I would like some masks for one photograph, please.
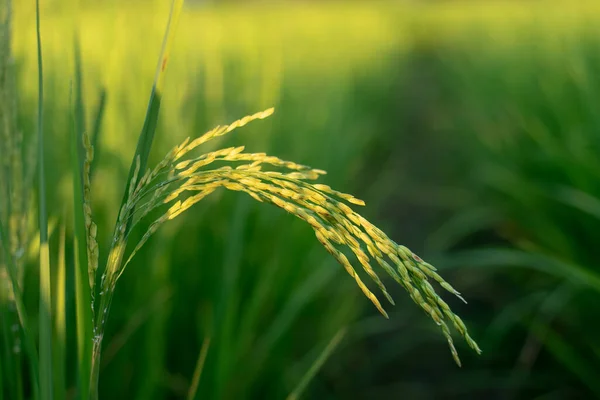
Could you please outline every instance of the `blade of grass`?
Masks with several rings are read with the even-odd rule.
[[[428,249],[439,252],[450,248],[464,238],[498,221],[499,217],[495,211],[485,207],[479,207],[475,208],[471,207],[463,212],[457,214],[446,222],[438,227],[434,232],[429,235],[426,245]]]
[[[82,175],[82,135],[85,128],[83,118],[83,109],[81,62],[78,43],[75,41],[75,98],[72,136],[70,141],[71,149],[71,166],[73,183],[74,209],[74,223],[75,279],[77,350],[79,396],[83,398],[88,395],[90,388],[89,382],[90,378],[92,357],[92,341],[94,337],[92,327],[93,322],[91,289],[89,282],[85,220],[83,207],[84,207]]]
[[[308,385],[337,347],[344,337],[347,331],[346,328],[342,328],[333,337],[307,371],[298,385],[287,398],[287,400],[298,400]]]
[[[150,317],[160,309],[172,296],[172,292],[170,288],[163,288],[162,290],[158,291],[154,297],[141,309],[129,318],[128,322],[121,332],[115,335],[111,342],[107,345],[102,358],[101,369],[105,368],[125,345],[129,340]]]
[[[334,279],[338,271],[333,268],[320,267],[316,268],[305,280],[302,285],[298,286],[293,293],[289,295],[289,299],[274,319],[267,329],[265,329],[260,341],[253,350],[254,366],[256,367],[250,371],[244,371],[244,374],[236,375],[236,379],[239,379],[242,387],[252,381],[264,366],[264,364],[275,345],[290,328],[297,319],[299,314],[310,302],[314,300],[315,296],[322,291],[324,287]]]
[[[66,257],[66,237],[65,226],[63,225],[60,232],[59,241],[59,252],[58,257],[55,287],[55,300],[54,327],[55,333],[54,338],[54,394],[56,399],[66,399],[66,377],[65,373],[66,359]]]
[[[39,203],[40,253],[40,278],[39,319],[39,372],[40,394],[42,400],[52,399],[53,395],[52,382],[52,356],[51,285],[50,265],[48,239],[48,225],[46,199],[44,153],[43,110],[43,63],[41,38],[40,17],[39,0],[36,0],[36,25],[37,47],[38,77],[38,106],[37,115],[39,186]]]
[[[91,143],[94,150],[94,160],[98,160],[100,148],[99,147],[99,140],[101,129],[103,119],[105,110],[106,102],[106,89],[103,87],[100,93],[99,101],[98,105],[96,109],[94,121],[92,128],[91,135]],[[95,170],[95,163],[98,161],[93,161],[90,172],[91,176],[90,178],[91,180]]]
[[[534,321],[531,325],[530,329],[540,340],[554,357],[570,370],[597,396],[600,397],[600,383],[594,367],[583,357],[578,353],[577,348],[569,343],[569,341],[563,338],[545,324]]]
[[[210,336],[204,339],[198,359],[188,394],[187,399],[190,400],[196,399],[196,397],[200,380],[203,369],[210,344]]]
[[[572,281],[588,287],[600,293],[600,276],[589,269],[575,263],[566,261],[553,257],[547,255],[506,248],[487,248],[483,249],[462,251],[446,259],[445,260],[444,268],[461,267],[477,267],[481,268],[498,267],[508,267],[508,266],[529,268]]]
[[[175,29],[185,0],[172,0],[168,22],[163,41],[161,51],[144,123],[133,158],[122,200],[119,209],[128,201],[129,186],[137,184],[137,180],[143,176],[147,163],[156,129],[161,100],[164,77]],[[98,398],[98,386],[100,367],[101,344],[106,316],[112,298],[113,290],[100,294],[99,310],[94,327],[94,347],[92,353],[92,366],[90,382],[90,396],[93,400]],[[134,210],[130,211],[124,232],[128,233],[131,223],[131,217]],[[136,181],[133,181],[137,166],[137,160],[139,160],[139,169]],[[118,265],[106,265],[107,270],[116,269]],[[115,258],[114,263],[122,263],[122,256]],[[120,229],[118,221],[115,225],[115,230]]]
[[[533,325],[544,327],[542,331],[537,333],[535,329],[529,329],[529,333],[523,344],[520,354],[510,376],[509,380],[512,391],[509,398],[517,398],[520,391],[524,389],[525,384],[532,373],[536,362],[542,350],[547,331],[552,330],[552,325],[553,321],[561,311],[569,302],[578,288],[570,282],[561,283],[546,295],[542,302],[537,307],[536,314],[533,318]]]
[[[140,158],[140,169],[138,175],[138,179],[142,177],[146,168],[156,129],[162,97],[162,90],[164,82],[164,75],[167,66],[175,28],[177,25],[180,13],[183,6],[184,0],[172,0],[169,18],[162,45],[161,51],[153,85],[150,96],[144,123],[138,141],[137,147],[132,160],[121,206],[126,202],[130,185],[134,185],[138,182],[131,182],[136,168],[136,160],[139,155]]]

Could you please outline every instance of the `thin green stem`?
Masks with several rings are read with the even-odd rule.
[[[190,400],[194,400],[196,397],[199,385],[200,380],[210,345],[210,337],[206,337],[203,342],[194,373],[188,394],[187,399]]]
[[[89,392],[89,396],[90,400],[98,400],[99,396],[98,390],[102,344],[106,319],[108,315],[114,291],[114,285],[109,288],[104,288],[106,282],[103,278],[102,286],[103,290],[100,295],[100,301],[94,327],[93,347],[91,354],[91,368]],[[121,240],[112,247],[109,254],[107,262],[107,269],[115,268],[122,263],[125,248],[125,244]]]
[[[38,70],[38,116],[37,121],[38,143],[39,189],[39,218],[40,240],[40,285],[39,320],[39,348],[40,356],[39,371],[41,395],[41,399],[48,400],[53,399],[52,378],[52,351],[51,290],[50,265],[48,239],[48,229],[44,161],[43,105],[43,71],[41,37],[39,0],[36,0],[36,23]]]
[[[145,170],[156,130],[161,102],[164,77],[175,29],[185,0],[172,0],[168,21],[157,66],[155,77],[144,122],[130,169],[120,208],[129,200],[129,189],[131,185],[135,186],[138,181],[133,179],[136,167],[136,159],[140,161],[140,168],[137,179],[141,178]],[[121,228],[120,221],[116,221],[114,233],[115,241],[109,252],[105,273],[102,280],[102,288],[100,294],[100,303],[98,308],[94,327],[93,346],[91,357],[91,369],[89,393],[92,400],[98,399],[98,389],[102,343],[104,332],[104,327],[114,292],[114,285],[119,274],[119,269],[122,263],[126,242],[125,235],[121,236],[119,232]],[[133,213],[132,209],[125,222],[125,234],[131,229]]]
[[[307,371],[298,385],[295,389],[287,398],[287,400],[295,400],[299,399],[301,395],[308,385],[330,356],[342,340],[347,332],[345,328],[341,328],[330,341]]]
[[[62,399],[66,398],[66,380],[65,376],[66,360],[66,264],[66,254],[65,250],[66,244],[66,235],[64,224],[61,229],[59,241],[59,250],[57,266],[57,273],[55,287],[55,314],[54,327],[55,331],[54,340],[54,394],[56,399]]]

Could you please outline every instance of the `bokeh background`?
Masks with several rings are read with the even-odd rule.
[[[274,105],[276,115],[235,132],[214,145],[245,144],[249,150],[266,152],[329,171],[324,182],[367,201],[362,214],[383,228],[392,238],[433,263],[470,303],[465,305],[448,298],[484,351],[480,357],[459,344],[463,367],[457,368],[439,331],[399,287],[392,291],[398,305],[389,309],[391,320],[383,319],[315,239],[309,227],[283,212],[236,193],[219,192],[204,200],[182,219],[171,222],[147,245],[119,282],[107,329],[100,388],[102,399],[176,399],[186,395],[203,340],[212,337],[199,389],[202,399],[282,398],[291,392],[331,339],[344,328],[347,333],[307,388],[306,398],[331,399],[587,399],[600,396],[600,63],[600,5],[593,1],[226,1],[188,1],[180,22],[167,75],[159,128],[153,152],[155,161],[186,136],[197,136],[213,127]],[[144,117],[169,8],[169,1],[91,1],[42,0],[50,209],[58,219],[71,202],[67,142],[71,124],[71,84],[74,78],[74,37],[80,40],[88,120],[105,105],[92,193],[101,257],[105,258],[131,158]],[[34,131],[37,91],[33,1],[15,3],[14,54],[18,67],[19,123],[28,135]],[[33,268],[26,279],[33,286],[37,278]]]

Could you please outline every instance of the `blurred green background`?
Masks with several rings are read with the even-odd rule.
[[[436,326],[416,308],[399,287],[392,294],[398,302],[387,320],[379,316],[339,265],[319,245],[308,226],[283,212],[238,194],[221,191],[202,201],[186,218],[169,223],[148,245],[118,283],[105,338],[100,398],[125,399],[175,399],[186,395],[203,339],[212,339],[198,392],[206,399],[282,398],[288,395],[332,337],[346,326],[346,336],[308,387],[305,397],[322,399],[455,398],[518,399],[586,399],[600,396],[600,246],[600,28],[600,6],[596,2],[534,1],[366,1],[342,2],[250,2],[189,1],[180,22],[170,62],[153,159],[157,160],[187,136],[197,136],[215,126],[275,105],[276,115],[236,132],[211,146],[246,145],[249,150],[266,152],[328,171],[324,182],[367,201],[363,214],[384,229],[391,237],[431,261],[470,303],[466,306],[449,299],[485,352],[478,358],[460,344],[463,369],[456,368]],[[67,156],[75,36],[80,38],[88,119],[92,119],[104,93],[105,108],[92,193],[101,257],[105,258],[131,158],[144,117],[169,7],[168,1],[86,1],[42,0],[50,209],[58,219],[71,200]],[[19,122],[28,135],[34,132],[37,92],[33,1],[15,3],[14,54],[18,66]],[[29,269],[27,284],[36,285],[35,269]]]

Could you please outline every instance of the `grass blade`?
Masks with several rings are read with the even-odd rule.
[[[207,337],[203,342],[196,366],[187,398],[188,400],[192,400],[196,398],[197,393],[200,380],[203,369],[208,351],[210,344],[210,337]]]
[[[37,46],[38,76],[38,99],[37,122],[38,144],[39,190],[39,217],[40,239],[40,288],[39,311],[39,378],[41,399],[52,399],[53,395],[52,382],[52,351],[51,290],[50,265],[48,239],[48,227],[46,199],[44,155],[43,110],[43,70],[40,19],[39,0],[36,0],[36,24]]]
[[[173,33],[177,24],[183,6],[184,0],[172,0],[168,23],[163,40],[161,51],[145,119],[138,141],[135,153],[131,164],[123,199],[121,206],[125,203],[130,185],[134,185],[138,182],[131,182],[136,168],[136,160],[139,155],[140,158],[140,169],[138,175],[138,179],[142,177],[146,168],[156,129],[162,97],[162,91],[164,80],[164,76],[169,57],[170,50],[173,38]]]
[[[460,267],[476,267],[480,268],[499,267],[521,267],[535,270],[580,284],[588,287],[596,292],[600,292],[600,275],[591,270],[573,262],[563,260],[547,255],[500,247],[461,251],[444,260],[445,262],[445,268]]]
[[[600,397],[600,384],[598,381],[598,376],[593,365],[586,361],[585,357],[581,356],[577,351],[577,347],[570,344],[568,339],[563,338],[545,324],[536,323],[532,323],[531,328],[532,333],[536,335],[549,351],[552,355],[556,359],[582,381],[595,395]]]
[[[53,338],[54,342],[54,394],[56,399],[62,399],[66,398],[66,393],[65,389],[66,383],[66,376],[65,372],[66,362],[66,236],[65,227],[63,224],[59,238],[59,251],[58,258],[54,296],[55,294],[54,330],[55,334]]]
[[[71,140],[71,166],[73,183],[74,209],[74,221],[75,227],[74,231],[75,257],[75,282],[76,314],[78,376],[79,395],[84,399],[90,391],[90,380],[92,357],[92,344],[93,334],[92,325],[93,321],[91,288],[89,282],[84,204],[82,174],[83,155],[82,146],[82,135],[85,128],[82,88],[81,62],[78,43],[75,41],[75,82],[74,127]]]
[[[337,332],[311,366],[307,371],[298,385],[294,390],[287,398],[287,400],[297,400],[317,373],[321,368],[342,340],[347,332],[346,328],[343,328]]]
[[[99,140],[101,129],[103,119],[105,110],[106,102],[106,89],[103,87],[100,93],[99,102],[95,114],[94,123],[91,132],[91,143],[94,150],[95,160],[99,159],[98,158],[99,152]],[[90,174],[93,176],[95,170],[95,166],[93,163]]]

